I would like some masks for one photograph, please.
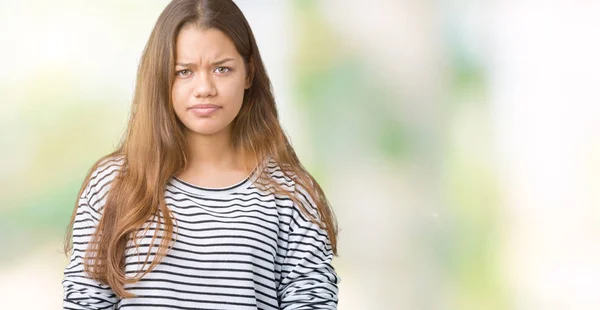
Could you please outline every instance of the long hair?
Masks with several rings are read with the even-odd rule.
[[[137,296],[125,290],[125,284],[136,282],[155,267],[167,253],[172,245],[174,230],[174,218],[166,204],[163,189],[171,177],[185,170],[187,163],[183,125],[176,116],[171,103],[171,89],[174,78],[175,44],[178,33],[184,25],[195,24],[204,29],[213,28],[218,29],[232,39],[237,50],[245,61],[247,72],[251,78],[251,86],[245,92],[241,110],[232,123],[232,143],[235,148],[253,156],[261,162],[270,157],[277,162],[285,175],[307,190],[316,205],[316,213],[310,212],[296,196],[271,178],[264,168],[256,183],[259,188],[290,197],[300,208],[301,212],[327,232],[333,252],[337,256],[337,224],[331,208],[320,186],[301,164],[280,124],[271,85],[249,24],[240,10],[232,0],[172,0],[160,15],[145,47],[138,70],[135,91],[129,123],[121,142],[114,152],[103,157],[92,166],[79,192],[80,197],[88,184],[92,173],[106,158],[119,157],[123,160],[122,169],[114,179],[106,199],[102,216],[88,246],[84,260],[84,268],[90,277],[111,287],[115,294],[124,299]],[[135,239],[136,233],[143,229],[146,222],[158,218],[161,229],[156,229],[152,240],[161,239],[157,253],[147,269],[137,277],[125,277],[125,252],[128,240]],[[72,231],[77,210],[76,203],[65,239],[65,252],[68,256],[72,249]]]

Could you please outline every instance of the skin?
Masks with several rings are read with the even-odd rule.
[[[172,89],[172,102],[175,113],[183,125],[187,144],[188,168],[177,177],[189,183],[205,187],[225,187],[236,183],[245,178],[256,164],[240,151],[232,148],[231,141],[231,123],[238,114],[242,105],[245,89],[250,87],[251,80],[247,74],[243,58],[237,51],[232,40],[221,31],[213,28],[202,29],[194,25],[188,25],[179,32],[176,42],[175,77]],[[204,115],[191,107],[198,104],[210,104],[218,106],[218,109],[208,115]]]

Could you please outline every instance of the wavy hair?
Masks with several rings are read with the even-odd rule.
[[[261,189],[287,196],[299,206],[302,213],[326,231],[331,244],[333,253],[337,256],[337,224],[332,210],[320,186],[301,164],[280,124],[271,85],[250,27],[245,17],[232,0],[172,0],[158,18],[143,52],[138,69],[131,113],[126,132],[116,150],[98,160],[91,168],[79,192],[79,198],[86,189],[93,171],[106,159],[119,156],[123,161],[122,169],[114,179],[106,199],[102,215],[84,258],[84,268],[90,277],[111,287],[115,294],[124,299],[137,296],[125,290],[125,284],[135,283],[154,268],[168,252],[174,239],[174,218],[165,202],[164,191],[156,189],[164,188],[171,177],[185,170],[187,163],[183,125],[176,116],[171,101],[171,90],[175,74],[175,43],[179,31],[188,24],[195,24],[203,29],[214,28],[220,30],[229,37],[244,60],[252,82],[250,88],[245,91],[242,107],[232,124],[232,142],[234,147],[262,162],[269,157],[275,160],[286,175],[308,191],[316,206],[316,212],[312,212],[291,192],[272,179],[264,168],[260,173],[257,185]],[[156,256],[145,271],[139,276],[127,277],[125,271],[125,252],[129,239],[135,241],[136,233],[143,229],[147,221],[158,219],[164,235],[158,236],[160,230],[156,228],[151,244],[157,239],[161,239]],[[72,250],[72,232],[77,209],[77,202],[65,238],[65,252],[68,256]]]

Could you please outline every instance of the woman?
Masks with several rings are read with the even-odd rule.
[[[231,0],[174,0],[162,12],[151,34],[141,59],[128,129],[119,147],[94,165],[82,186],[65,242],[65,250],[71,260],[64,272],[64,309],[258,309],[336,309],[339,278],[331,264],[332,256],[337,255],[336,242],[337,229],[333,213],[321,188],[300,163],[280,125],[270,83],[249,25],[239,8]]]

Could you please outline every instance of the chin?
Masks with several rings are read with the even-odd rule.
[[[220,132],[221,132],[222,129],[218,129],[200,128],[188,128],[188,132],[191,134],[196,135],[200,135],[207,136],[214,135]]]
[[[196,123],[194,127],[194,125],[190,126],[186,126],[189,134],[198,135],[204,135],[208,136],[217,134],[221,132],[226,129],[226,126],[199,126]]]

